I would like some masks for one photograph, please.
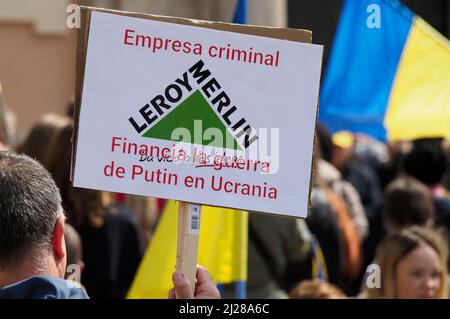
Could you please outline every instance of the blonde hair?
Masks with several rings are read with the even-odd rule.
[[[289,299],[343,299],[347,296],[338,288],[331,284],[327,282],[316,279],[312,280],[304,280],[298,284],[295,288],[293,288],[289,294]]]
[[[416,226],[412,226],[401,231],[390,235],[383,240],[377,250],[376,260],[379,264],[381,272],[381,288],[369,288],[366,292],[368,298],[386,298],[391,299],[395,298],[395,286],[396,268],[400,261],[407,255],[419,246],[424,244],[435,250],[439,257],[440,261],[440,277],[441,285],[435,297],[439,299],[444,299],[448,297],[447,268],[448,248],[442,237],[437,230],[431,228]]]

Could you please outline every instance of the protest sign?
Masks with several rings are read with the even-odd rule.
[[[121,12],[90,8],[82,8],[82,27],[78,35],[76,105],[73,172],[73,186],[180,200],[178,231],[177,269],[186,273],[191,282],[195,282],[195,275],[201,207],[197,203],[301,217],[305,217],[309,200],[314,133],[322,51],[322,47],[303,43],[312,41],[310,31],[245,26]]]
[[[135,14],[128,14],[95,9],[84,11],[82,19],[85,26],[80,32],[78,49],[77,100],[78,107],[75,158],[73,170],[73,186],[164,198],[211,205],[301,217],[305,217],[309,198],[314,135],[322,53],[322,46],[309,44],[311,36],[309,31],[244,26]]]

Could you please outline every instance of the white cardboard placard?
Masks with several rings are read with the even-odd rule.
[[[311,174],[311,167],[322,54],[322,46],[123,16],[93,11],[91,15],[75,159],[73,186],[179,200],[204,204],[301,217],[306,217]],[[217,147],[222,140],[226,141],[224,150]]]

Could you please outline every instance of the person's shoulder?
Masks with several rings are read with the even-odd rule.
[[[79,283],[58,278],[50,276],[34,276],[0,289],[0,299],[90,299]]]

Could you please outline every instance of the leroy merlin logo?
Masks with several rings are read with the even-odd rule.
[[[191,138],[189,143],[227,148],[239,150],[246,149],[259,139],[256,132],[245,118],[239,115],[238,106],[234,105],[229,96],[209,70],[205,68],[204,62],[199,60],[171,84],[166,87],[163,93],[156,96],[139,109],[139,115],[128,119],[130,123],[137,133],[144,137],[175,141],[179,141],[179,136],[181,131],[187,132]]]

